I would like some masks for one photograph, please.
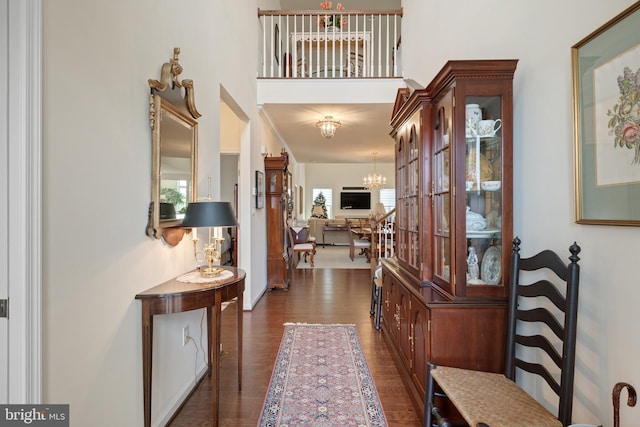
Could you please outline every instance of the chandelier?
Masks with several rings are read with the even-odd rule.
[[[327,139],[329,139],[333,137],[337,128],[341,126],[341,123],[333,118],[333,116],[325,116],[324,120],[317,121],[316,126],[320,128],[321,135]]]
[[[373,153],[374,159],[374,168],[373,173],[369,174],[368,176],[364,177],[363,183],[366,189],[380,189],[384,185],[386,185],[386,178],[381,174],[376,174],[376,157],[377,153],[375,152]]]

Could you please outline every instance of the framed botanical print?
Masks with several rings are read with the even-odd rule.
[[[256,199],[255,201],[257,210],[264,208],[264,175],[262,171],[255,171],[255,181],[256,191],[255,195]]]
[[[574,123],[575,205],[576,223],[591,224],[640,226],[640,30],[640,2],[637,2],[589,35],[572,47]]]

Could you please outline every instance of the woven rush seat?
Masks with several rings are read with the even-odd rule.
[[[539,403],[512,381],[506,378],[503,374],[474,371],[449,367],[439,366],[431,370],[431,374],[451,401],[459,410],[466,422],[471,426],[480,426],[484,424],[493,427],[562,427],[562,423]]]

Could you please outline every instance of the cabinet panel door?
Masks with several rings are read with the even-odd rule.
[[[387,330],[389,331],[392,341],[397,344],[399,343],[400,317],[399,303],[400,299],[399,295],[401,286],[395,277],[390,276],[389,285],[388,299],[386,299],[385,304],[389,313],[387,325]]]
[[[429,361],[428,336],[428,311],[425,305],[412,297],[411,329],[412,344],[412,362],[413,368],[411,372],[411,378],[420,395],[424,396],[425,391],[426,365]]]
[[[502,372],[504,368],[504,360],[506,337],[506,306],[466,307],[443,307],[430,307],[431,335],[430,360],[440,365],[493,372]]]
[[[383,280],[382,289],[382,320],[381,318],[382,327],[387,330],[387,332],[391,333],[391,328],[393,324],[393,315],[392,290],[392,286],[391,282],[392,278],[384,269],[382,275]]]
[[[404,365],[409,372],[411,372],[412,366],[412,348],[410,340],[411,334],[411,304],[409,291],[403,286],[398,286],[398,301],[397,306],[398,318],[397,327],[398,325],[399,350],[400,356]]]

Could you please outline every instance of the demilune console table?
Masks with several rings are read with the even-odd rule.
[[[207,335],[208,370],[212,383],[212,403],[213,427],[218,426],[219,404],[218,394],[219,390],[220,333],[222,302],[237,298],[238,376],[238,389],[241,390],[242,378],[242,344],[243,294],[245,283],[245,272],[241,269],[233,267],[222,267],[233,275],[220,281],[204,283],[190,283],[180,282],[175,278],[166,282],[137,294],[135,298],[141,300],[142,308],[143,376],[144,406],[144,427],[151,427],[152,358],[153,350],[153,316],[159,314],[178,313],[197,309],[206,308],[208,328]]]

